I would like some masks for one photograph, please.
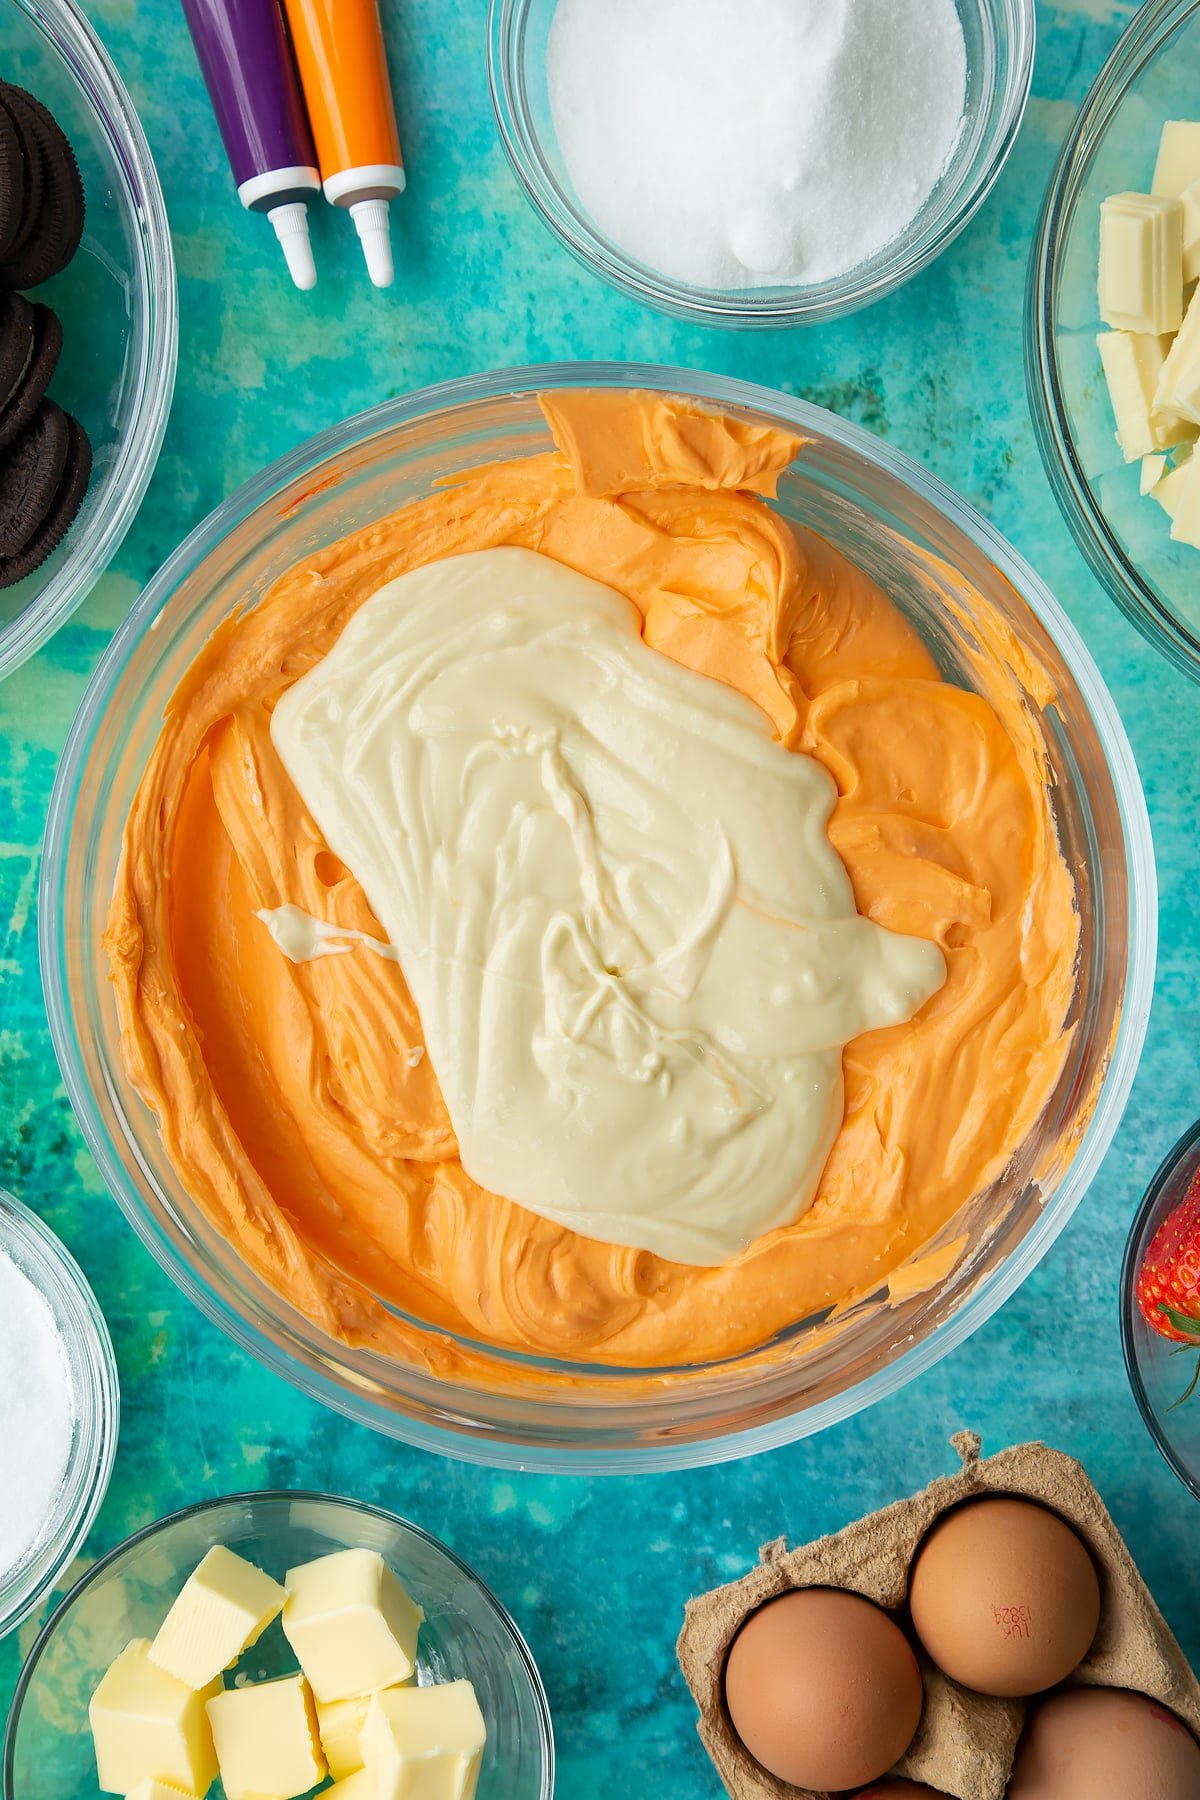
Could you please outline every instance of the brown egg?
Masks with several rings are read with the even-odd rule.
[[[1092,1558],[1074,1530],[1046,1508],[1023,1500],[989,1496],[945,1514],[924,1539],[911,1571],[909,1599],[914,1627],[928,1655],[951,1678],[966,1687],[990,1696],[1023,1697],[1042,1692],[1069,1677],[1088,1652],[1099,1624],[1100,1590]]]
[[[1151,1800],[1197,1800],[1200,1795],[1200,1746],[1176,1716],[1142,1695],[1120,1690],[1089,1687],[1074,1689],[1043,1702],[1022,1735],[1007,1800]]]
[[[854,1800],[950,1800],[938,1790],[904,1779],[895,1779],[860,1791]]]
[[[847,1790],[876,1780],[904,1754],[916,1732],[924,1697],[916,1657],[900,1629],[883,1610],[858,1595],[831,1589],[805,1589],[786,1594],[753,1613],[732,1644],[725,1668],[725,1697],[731,1721],[742,1742],[763,1767],[782,1781],[819,1790]]]

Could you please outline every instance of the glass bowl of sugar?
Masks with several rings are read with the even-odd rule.
[[[0,1441],[5,1447],[4,1502],[0,1509],[0,1637],[17,1627],[52,1590],[89,1530],[109,1485],[118,1436],[119,1396],[116,1362],[104,1317],[78,1265],[41,1220],[6,1191],[0,1190],[0,1393]]]
[[[506,152],[528,197],[566,247],[611,284],[661,310],[713,326],[768,327],[816,323],[867,306],[907,281],[940,254],[990,194],[1015,139],[1030,91],[1036,31],[1034,0],[726,0],[521,0],[490,0],[489,72],[496,117]]]

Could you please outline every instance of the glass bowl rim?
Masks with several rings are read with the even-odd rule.
[[[1058,507],[1089,567],[1126,618],[1173,666],[1200,682],[1200,630],[1192,632],[1159,597],[1121,545],[1091,489],[1068,424],[1056,345],[1056,303],[1061,265],[1060,253],[1078,201],[1082,161],[1088,159],[1139,75],[1174,30],[1200,11],[1200,0],[1145,0],[1124,30],[1087,93],[1060,152],[1048,184],[1030,254],[1026,286],[1024,339],[1026,387],[1038,446]]]
[[[538,1666],[519,1626],[495,1592],[457,1552],[423,1527],[385,1507],[322,1490],[270,1488],[209,1497],[177,1509],[145,1525],[112,1547],[88,1569],[64,1596],[40,1630],[20,1670],[5,1726],[0,1774],[5,1800],[12,1800],[13,1763],[18,1723],[36,1670],[57,1629],[71,1607],[120,1558],[173,1527],[225,1506],[286,1502],[321,1506],[334,1505],[370,1516],[421,1539],[454,1565],[492,1608],[511,1643],[517,1661],[527,1678],[541,1729],[543,1762],[542,1793],[530,1800],[551,1800],[555,1782],[555,1746],[551,1711]]]
[[[962,180],[939,227],[930,236],[918,237],[902,254],[888,256],[889,245],[865,263],[826,283],[765,289],[757,299],[754,290],[724,291],[693,286],[646,267],[611,243],[573,202],[561,202],[523,98],[523,84],[514,79],[516,31],[531,0],[490,0],[487,33],[488,82],[496,126],[509,163],[526,198],[560,243],[589,271],[635,299],[674,316],[713,327],[764,328],[814,325],[869,306],[908,282],[940,256],[986,202],[1009,159],[1030,98],[1037,39],[1036,0],[975,0],[982,11],[993,4],[1003,10],[1016,33],[1010,37],[1012,55],[1007,82],[996,90],[997,113],[987,160],[973,181]]]
[[[6,1587],[0,1586],[0,1640],[17,1628],[38,1605],[76,1553],[94,1523],[110,1483],[118,1444],[121,1406],[118,1370],[109,1328],[94,1292],[72,1253],[39,1215],[5,1189],[0,1188],[0,1216],[13,1223],[15,1239],[28,1249],[35,1264],[42,1263],[58,1279],[70,1301],[70,1313],[35,1278],[34,1285],[51,1310],[57,1327],[77,1356],[85,1376],[76,1386],[76,1435],[60,1497],[63,1504],[56,1528],[48,1535],[41,1553],[17,1568],[16,1578]]]
[[[137,222],[129,234],[135,247],[135,305],[140,308],[145,337],[130,405],[133,425],[118,444],[114,463],[104,477],[106,505],[85,522],[68,555],[52,572],[43,590],[0,629],[0,679],[22,664],[52,636],[81,603],[114,558],[138,510],[158,460],[171,409],[178,355],[178,295],[173,248],[161,181],[138,113],[104,44],[75,0],[6,0],[49,42],[74,81],[99,133],[107,140],[119,173],[118,207]]]
[[[118,628],[85,692],[64,747],[50,800],[39,890],[39,953],[52,1040],[77,1121],[109,1189],[135,1232],[175,1283],[209,1319],[260,1362],[343,1414],[424,1449],[487,1466],[564,1473],[628,1473],[709,1464],[776,1447],[834,1424],[897,1390],[963,1341],[1007,1299],[1043,1255],[1079,1204],[1111,1141],[1129,1095],[1148,1021],[1157,945],[1157,883],[1148,814],[1133,754],[1117,710],[1081,637],[1036,573],[984,518],[935,476],[865,429],[799,399],[732,378],[667,367],[618,363],[573,363],[502,370],[441,383],[375,406],[308,439],[234,492],[199,524],[157,572]],[[505,1437],[503,1429],[473,1421],[468,1433],[406,1413],[399,1419],[373,1404],[361,1381],[336,1382],[272,1339],[204,1279],[159,1229],[109,1137],[77,1049],[60,940],[58,893],[65,870],[77,787],[97,724],[129,655],[141,641],[159,608],[229,530],[338,451],[459,405],[591,385],[643,388],[741,408],[827,436],[928,504],[981,550],[1048,631],[1067,664],[1100,739],[1122,826],[1129,899],[1129,935],[1125,998],[1101,1092],[1073,1160],[1016,1250],[960,1301],[952,1315],[887,1364],[812,1408],[795,1407],[764,1422],[678,1441],[613,1445],[598,1426],[594,1442],[565,1444],[560,1437]],[[437,1383],[441,1410],[450,1408],[454,1388]],[[460,1398],[454,1417],[471,1408]]]
[[[1176,1476],[1196,1499],[1200,1501],[1200,1470],[1194,1473],[1186,1468],[1161,1423],[1158,1411],[1151,1400],[1142,1375],[1134,1334],[1138,1312],[1136,1298],[1139,1253],[1146,1228],[1165,1188],[1180,1166],[1192,1157],[1200,1171],[1200,1120],[1186,1130],[1163,1159],[1151,1180],[1134,1216],[1126,1241],[1120,1276],[1120,1324],[1123,1356],[1129,1384],[1144,1425],[1164,1460]]]

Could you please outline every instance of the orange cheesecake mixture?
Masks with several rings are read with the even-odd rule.
[[[1036,728],[1017,701],[992,703],[944,682],[920,639],[885,594],[821,539],[788,525],[764,499],[800,447],[797,439],[650,395],[572,392],[544,399],[557,451],[483,469],[298,564],[252,610],[220,626],[174,697],[131,813],[106,936],[131,1079],[157,1116],[167,1151],[186,1188],[257,1273],[335,1338],[453,1368],[456,1347],[410,1329],[391,1308],[491,1344],[564,1358],[651,1365],[712,1359],[757,1345],[812,1311],[873,1288],[1001,1172],[1037,1120],[1064,1066],[1078,936],[1074,889],[1055,837]],[[860,910],[886,928],[936,939],[947,957],[948,981],[911,1024],[860,1037],[845,1052],[846,1117],[810,1213],[719,1268],[690,1268],[582,1238],[477,1187],[465,1173],[402,973],[366,948],[295,965],[277,950],[255,912],[291,903],[338,926],[383,936],[355,880],[326,847],[274,751],[268,725],[279,694],[328,652],[355,609],[387,581],[430,560],[505,544],[535,549],[618,589],[640,609],[649,646],[753,698],[786,744],[820,759],[840,791],[829,833],[849,872]]]

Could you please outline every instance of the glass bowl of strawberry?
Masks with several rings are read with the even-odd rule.
[[[1153,1178],[1131,1229],[1122,1270],[1122,1337],[1128,1376],[1146,1425],[1168,1463],[1193,1494],[1200,1500],[1200,1126],[1197,1122],[1174,1147]]]

